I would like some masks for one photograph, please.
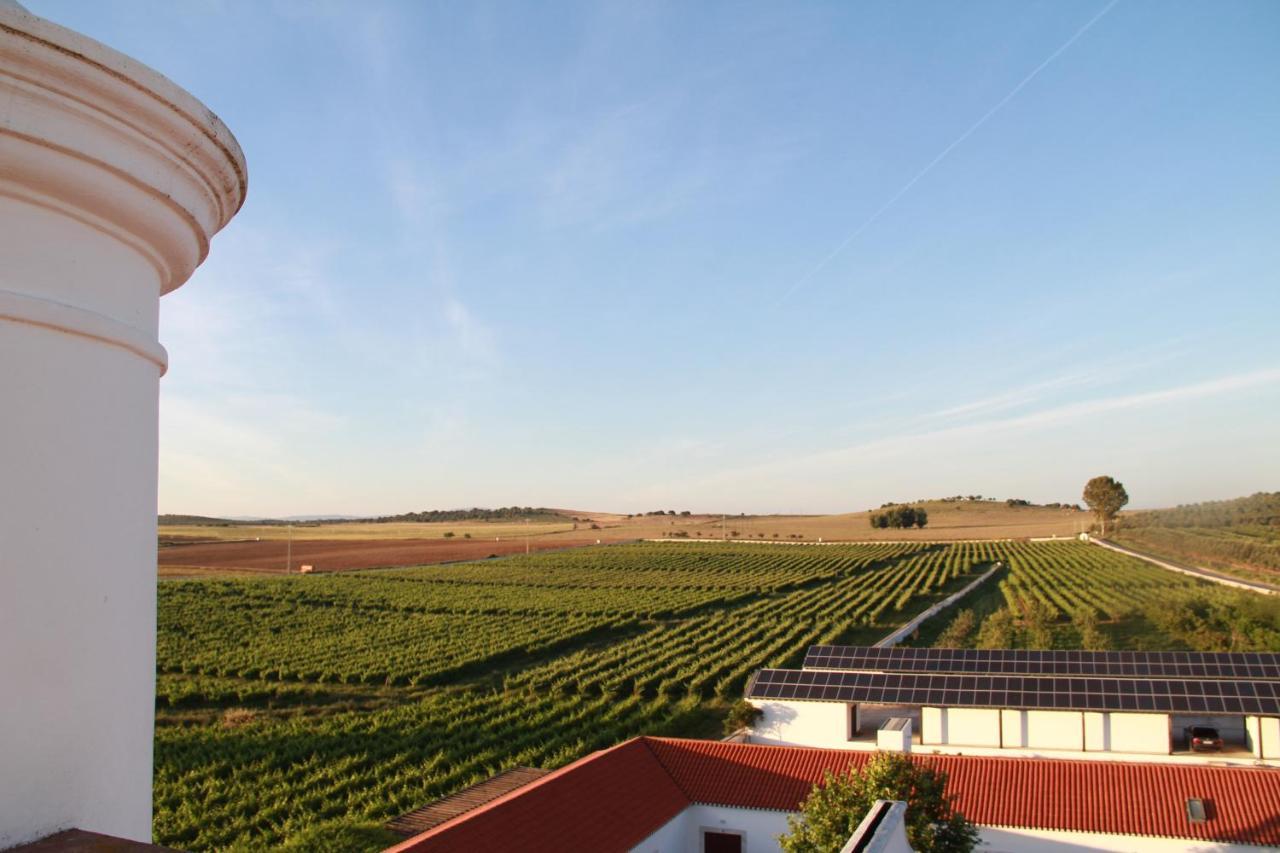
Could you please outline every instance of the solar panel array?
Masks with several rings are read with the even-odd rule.
[[[844,670],[874,670],[892,672],[1099,676],[1131,678],[1249,679],[1280,679],[1280,653],[1228,653],[1196,652],[977,650],[969,649],[893,648],[816,645],[810,647],[803,664],[805,669]]]
[[[1217,680],[1208,681],[1129,678],[932,674],[765,669],[755,674],[746,691],[747,698],[965,707],[1172,713],[1280,715],[1280,682]]]

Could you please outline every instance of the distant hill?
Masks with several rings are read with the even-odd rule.
[[[194,515],[174,514],[160,514],[158,518],[158,525],[163,526],[231,526],[243,523],[241,520]]]
[[[1209,528],[1258,526],[1280,528],[1280,492],[1259,492],[1250,496],[1227,500],[1181,505],[1174,508],[1136,512],[1124,516],[1123,524],[1126,528],[1137,527]]]
[[[157,523],[161,526],[215,526],[220,527],[246,525],[263,525],[312,524],[322,522],[335,522],[363,520],[361,516],[337,515],[315,515],[293,516],[282,518],[267,518],[252,516],[241,516],[226,518],[179,514],[160,514]]]
[[[1280,570],[1280,492],[1259,492],[1247,497],[1183,505],[1168,509],[1135,512],[1123,514],[1113,537],[1119,543],[1158,556],[1274,583]]]

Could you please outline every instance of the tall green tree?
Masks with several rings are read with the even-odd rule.
[[[1129,497],[1122,483],[1109,476],[1098,476],[1089,480],[1084,487],[1083,499],[1100,522],[1103,536],[1106,536],[1106,522],[1115,518],[1121,508],[1128,503]]]
[[[975,848],[978,840],[978,830],[955,810],[945,792],[947,775],[913,761],[902,753],[877,752],[861,771],[852,770],[844,774],[826,773],[823,782],[815,787],[802,805],[799,814],[788,817],[789,832],[778,839],[784,853],[827,853],[840,850],[877,799],[906,801],[905,829],[911,846],[920,853],[967,853]]]

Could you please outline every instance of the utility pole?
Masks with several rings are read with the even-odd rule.
[[[292,524],[288,523],[288,541],[287,548],[286,573],[290,573],[292,571],[291,567],[292,563]]]

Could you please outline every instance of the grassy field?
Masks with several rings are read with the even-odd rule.
[[[1050,644],[1081,643],[1080,631],[1068,615],[1090,606],[1107,642],[1119,648],[1217,647],[1224,640],[1211,615],[1244,607],[1249,644],[1276,642],[1263,625],[1280,603],[1219,598],[1215,588],[1120,555],[1077,543],[1010,543],[798,545],[683,543],[626,544],[456,565],[341,574],[165,582],[160,584],[155,797],[156,841],[184,849],[263,849],[291,843],[299,847],[340,828],[363,827],[376,840],[379,823],[516,764],[554,767],[639,733],[716,736],[725,710],[757,667],[795,665],[814,642],[872,643],[997,560],[1008,564],[1004,577],[964,604],[990,617],[1032,599],[1048,614]],[[1202,626],[1151,620],[1144,608],[1153,603],[1174,612],[1196,595],[1208,617]],[[1035,640],[1029,627],[1015,623],[1011,646]],[[932,642],[949,618],[924,628],[918,642]]]

